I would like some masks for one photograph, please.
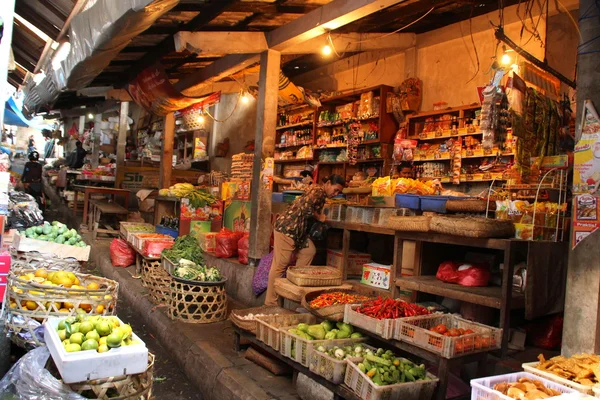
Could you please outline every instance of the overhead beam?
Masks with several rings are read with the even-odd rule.
[[[50,1],[46,0],[39,0],[40,3],[48,10],[56,16],[62,21],[64,22],[68,16],[65,14],[51,3]]]
[[[267,34],[267,42],[270,49],[281,51],[324,34],[329,30],[335,29],[400,2],[404,0],[335,0],[330,3],[303,16]],[[257,55],[228,55],[201,70],[197,73],[181,80],[174,86],[189,95],[203,90],[208,86],[227,76],[240,71],[247,66],[259,61]]]
[[[319,4],[303,4],[291,5],[272,3],[267,3],[255,1],[245,1],[232,4],[228,9],[228,11],[235,12],[249,12],[265,14],[278,14],[282,13],[297,14],[305,14],[319,7]],[[174,8],[174,11],[202,12],[206,5],[195,3],[181,3]]]
[[[60,29],[49,22],[42,17],[24,1],[17,1],[15,4],[15,13],[22,17],[29,22],[35,26],[47,35],[54,40],[56,40],[60,31]]]
[[[80,13],[80,12],[85,6],[88,0],[77,0],[77,1],[71,11],[64,23],[62,28],[56,40],[59,41],[67,35],[71,22],[74,17]]]
[[[259,53],[268,50],[266,37],[263,32],[179,32],[174,35],[175,45],[175,52],[189,51],[200,55],[204,53],[215,54],[232,54]],[[416,45],[416,33],[397,33],[393,34],[377,33],[362,34],[358,33],[347,33],[340,35],[332,35],[331,40],[335,49],[339,53],[349,52],[405,49]],[[281,54],[309,54],[320,53],[324,45],[328,42],[327,35],[322,35],[281,51]]]
[[[148,52],[129,69],[125,74],[126,80],[123,84],[128,82],[135,78],[140,71],[153,64],[165,55],[174,51],[173,37],[170,35],[154,47],[150,48]],[[194,31],[198,30],[207,24],[219,15],[232,4],[234,0],[213,0],[210,6],[207,7],[198,15],[181,27],[182,30]]]

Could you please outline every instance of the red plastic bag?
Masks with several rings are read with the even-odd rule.
[[[147,257],[160,257],[163,250],[169,249],[174,245],[174,241],[170,240],[145,240],[143,243],[142,253]]]
[[[471,287],[483,287],[488,286],[489,281],[491,274],[489,268],[486,264],[464,264],[459,266],[457,274],[458,274],[458,278],[457,282],[459,285]]]
[[[535,347],[544,348],[542,349],[552,350],[560,348],[562,341],[563,321],[563,317],[560,313],[555,315],[543,317],[542,319],[538,319],[531,323],[526,328],[528,342],[532,343]]]
[[[449,261],[441,263],[438,269],[436,276],[437,279],[448,283],[457,283],[458,279],[458,270],[459,264],[455,262]]]
[[[216,235],[216,249],[215,253],[216,257],[221,258],[230,258],[236,256],[238,253],[238,242],[243,235],[243,233],[237,232],[233,232],[225,228],[224,228]]]
[[[110,249],[110,253],[111,259],[113,266],[118,267],[128,267],[134,264],[136,255],[134,250],[130,247],[128,243],[122,239],[115,239],[111,242]]]
[[[238,259],[240,263],[244,264],[248,264],[249,239],[249,234],[246,233],[238,242]]]

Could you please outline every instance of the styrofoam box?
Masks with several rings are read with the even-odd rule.
[[[146,371],[148,364],[148,350],[145,343],[133,332],[133,339],[138,340],[142,344],[111,349],[104,353],[99,353],[94,350],[83,351],[71,353],[66,352],[58,335],[57,330],[58,323],[65,318],[50,317],[44,325],[44,337],[50,353],[65,384],[117,376],[138,374]],[[119,319],[122,325],[124,323]]]
[[[471,395],[471,399],[492,400],[500,399],[505,400],[511,400],[511,398],[497,391],[493,390],[493,386],[500,383],[509,382],[509,383],[516,382],[522,378],[527,378],[531,380],[537,380],[542,382],[547,388],[555,390],[561,393],[578,393],[575,389],[567,387],[543,378],[539,376],[525,372],[516,373],[501,375],[490,377],[475,379],[471,380],[471,384],[472,390]],[[551,398],[558,398],[558,395]]]

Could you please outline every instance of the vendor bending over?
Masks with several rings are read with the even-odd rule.
[[[311,216],[324,223],[326,217],[321,213],[327,198],[331,198],[341,193],[345,183],[344,178],[338,175],[331,175],[323,185],[314,185],[304,194],[296,199],[289,207],[286,212],[278,218],[275,225],[274,240],[274,252],[272,265],[270,270],[266,295],[265,305],[277,305],[278,297],[274,289],[275,279],[282,277],[288,267],[293,252],[297,249],[297,259],[296,266],[302,267],[311,265],[316,249],[313,243],[308,237],[308,221]]]

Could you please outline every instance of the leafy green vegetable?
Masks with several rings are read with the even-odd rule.
[[[177,238],[172,248],[167,250],[164,250],[162,254],[174,263],[178,263],[180,259],[189,260],[198,265],[202,265],[204,262],[203,252],[195,238],[189,235],[185,235]]]

